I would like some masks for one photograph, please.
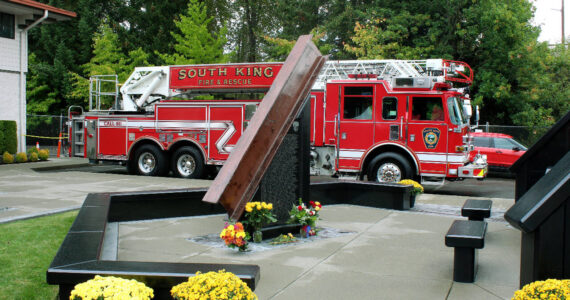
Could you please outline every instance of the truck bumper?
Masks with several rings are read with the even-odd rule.
[[[486,165],[483,166],[479,165],[468,164],[466,166],[458,168],[458,177],[463,178],[477,178],[477,179],[486,177],[488,172],[488,166]]]

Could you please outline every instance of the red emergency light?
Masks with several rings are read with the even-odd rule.
[[[349,74],[348,76],[349,78],[358,79],[371,79],[376,78],[379,76],[376,74]]]

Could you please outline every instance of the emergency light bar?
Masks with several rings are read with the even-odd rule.
[[[379,76],[376,74],[349,74],[348,76],[349,78],[358,79],[369,79],[376,78]]]

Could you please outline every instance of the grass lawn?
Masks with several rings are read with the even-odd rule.
[[[59,287],[46,284],[46,272],[51,262],[77,214],[77,211],[73,211],[29,220],[18,221],[0,225],[0,264],[2,271],[0,275],[0,299],[20,299],[24,300],[33,299],[55,299]]]

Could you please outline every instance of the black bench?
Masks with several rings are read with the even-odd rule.
[[[492,204],[492,200],[485,200],[467,199],[464,204],[461,210],[461,215],[468,218],[469,220],[482,221],[486,218],[490,217]]]
[[[449,247],[454,247],[454,263],[453,280],[457,282],[474,282],[477,269],[477,254],[476,249],[480,249],[484,247],[484,237],[486,232],[487,222],[480,221],[455,220],[452,224],[445,237],[445,245]]]

